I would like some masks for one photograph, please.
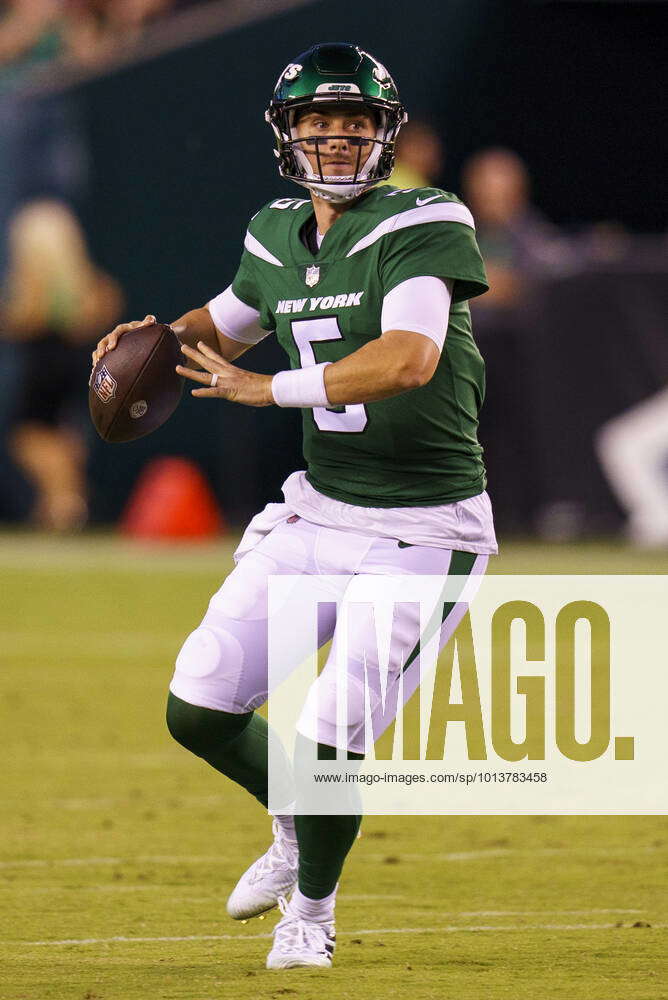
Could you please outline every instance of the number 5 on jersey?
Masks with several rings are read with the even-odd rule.
[[[332,341],[342,339],[336,317],[323,317],[317,319],[295,320],[291,322],[291,331],[298,349],[302,368],[315,365],[316,361],[312,344],[316,342]],[[313,407],[313,416],[319,430],[353,433],[361,433],[365,428],[368,421],[368,417],[364,404],[349,404],[340,413],[324,407]]]

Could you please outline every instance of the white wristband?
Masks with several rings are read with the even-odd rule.
[[[324,382],[324,368],[332,362],[324,362],[319,364],[300,369],[281,371],[274,375],[271,385],[273,398],[277,405],[284,407],[326,407],[330,405],[326,394]]]

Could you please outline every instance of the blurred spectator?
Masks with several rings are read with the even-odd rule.
[[[462,179],[463,196],[475,219],[477,239],[484,257],[491,290],[475,303],[483,310],[512,308],[518,306],[526,279],[533,274],[545,273],[560,274],[570,270],[574,259],[574,246],[530,203],[530,183],[527,167],[517,154],[507,149],[496,148],[481,151],[469,159],[463,168]]]
[[[396,159],[390,183],[402,189],[430,186],[436,186],[443,172],[445,156],[442,142],[436,131],[427,122],[410,120],[402,128],[398,136]]]
[[[0,150],[0,229],[4,240],[9,218],[19,203],[46,193],[63,197],[70,201],[78,195],[85,175],[85,157],[79,132],[75,102],[66,96],[54,95],[30,99],[22,95],[37,71],[48,68],[65,57],[67,49],[63,0],[14,0],[4,3],[0,0]],[[0,250],[0,282],[4,271],[3,255]]]
[[[31,101],[22,97],[23,90],[35,76],[56,63],[63,53],[61,0],[16,0],[4,3],[0,1],[0,288],[4,281],[8,264],[7,236],[11,219],[18,205],[39,196],[55,196],[76,202],[82,191],[86,175],[87,159],[79,127],[76,100],[58,95]],[[0,337],[0,465],[4,473],[0,478],[0,516],[13,519],[23,517],[30,501],[30,490],[8,458],[5,447],[8,423],[16,409],[21,363],[16,345]]]
[[[88,172],[88,157],[80,111],[80,93],[59,87],[66,79],[61,70],[66,67],[96,69],[109,64],[133,46],[139,47],[146,27],[175,6],[174,0],[0,0],[0,235],[0,287],[15,280],[17,269],[23,274],[26,268],[17,265],[16,244],[22,244],[22,224],[11,225],[18,207],[39,199],[55,199],[82,210]],[[24,485],[7,454],[8,428],[19,406],[26,407],[23,371],[49,350],[42,342],[44,332],[33,331],[34,342],[17,344],[17,335],[25,339],[26,331],[21,325],[7,329],[7,317],[0,334],[0,468],[0,517],[17,518],[27,509]],[[73,366],[76,350],[58,345],[58,330],[45,337],[62,362],[63,372]],[[73,446],[63,445],[66,436],[60,432],[50,439],[52,456],[61,444],[70,458],[63,461],[74,470]],[[27,469],[26,456],[39,436],[31,432],[21,453],[20,464]],[[10,251],[8,244],[10,226],[14,235],[19,232]],[[38,517],[48,521],[50,515],[42,513]],[[21,435],[12,434],[14,445]]]
[[[490,290],[471,304],[474,321],[474,333],[486,362],[487,380],[486,401],[481,413],[480,432],[485,451],[490,493],[495,503],[496,517],[501,530],[522,532],[527,530],[533,516],[538,477],[531,430],[531,407],[524,373],[528,370],[527,348],[519,315],[532,279],[542,275],[567,273],[574,263],[573,246],[541,214],[530,202],[530,183],[527,167],[517,154],[507,149],[495,148],[476,153],[464,166],[462,176],[463,199],[473,213],[477,238],[485,263]]]
[[[0,92],[28,80],[33,72],[54,60],[79,66],[100,66],[139,40],[146,26],[177,6],[176,0],[4,0],[0,0]]]
[[[69,59],[80,65],[97,66],[114,58],[117,52],[137,43],[147,25],[174,7],[176,0],[66,0],[66,34]]]
[[[92,263],[80,223],[66,204],[52,199],[29,203],[17,212],[11,223],[9,237],[9,266],[0,308],[0,319],[6,336],[14,340],[20,353],[22,376],[17,404],[10,428],[8,448],[19,466],[36,488],[35,520],[39,525],[52,530],[69,530],[85,522],[87,515],[87,493],[85,479],[86,446],[84,433],[87,378],[90,370],[90,350],[100,333],[113,325],[122,308],[122,295],[116,282]]]
[[[0,91],[4,91],[27,76],[38,66],[53,59],[59,55],[62,45],[60,34],[61,3],[57,0],[6,0],[0,7]]]

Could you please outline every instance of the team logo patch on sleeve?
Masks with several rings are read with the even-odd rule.
[[[320,267],[313,265],[315,266],[307,266],[305,273],[305,282],[308,287],[312,287],[316,285],[320,278]]]
[[[117,387],[117,383],[105,365],[103,365],[96,374],[93,383],[93,389],[103,403],[109,403],[115,396]]]

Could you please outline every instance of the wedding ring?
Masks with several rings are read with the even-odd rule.
[[[218,373],[214,373],[211,377],[211,381],[210,386],[214,388],[217,384],[218,380]]]

